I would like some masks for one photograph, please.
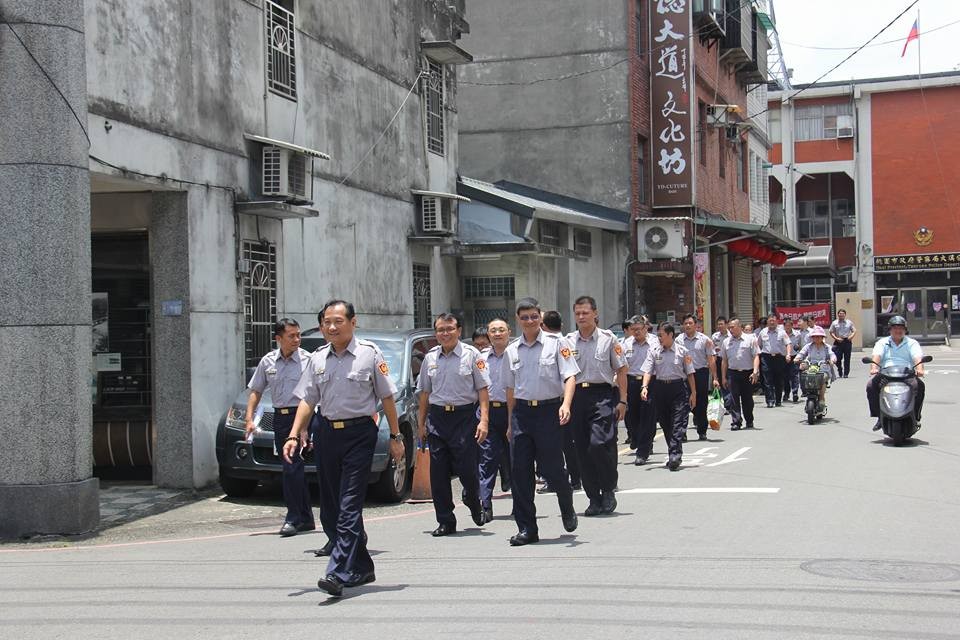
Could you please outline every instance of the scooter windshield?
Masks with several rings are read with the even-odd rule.
[[[901,364],[887,364],[881,367],[880,374],[884,377],[892,379],[901,379],[909,377],[912,373],[912,369],[910,367],[906,367]]]

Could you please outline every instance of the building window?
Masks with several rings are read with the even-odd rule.
[[[292,1],[288,3],[288,8],[283,6],[284,3],[273,0],[266,0],[264,7],[266,15],[266,42],[267,46],[266,59],[268,88],[272,92],[292,100],[297,100],[295,44],[295,25]]]
[[[577,255],[583,257],[591,257],[592,253],[592,233],[587,229],[574,229],[574,250]]]
[[[482,308],[474,309],[473,314],[473,325],[475,328],[480,327],[486,327],[492,320],[499,319],[506,320],[509,324],[509,319],[511,314],[508,308],[500,307],[498,308]]]
[[[483,276],[481,277],[466,277],[464,280],[464,296],[466,299],[489,298],[502,298],[513,299],[515,292],[514,276]]]
[[[799,201],[798,206],[798,238],[802,240],[829,237],[829,207],[827,201]]]
[[[424,100],[426,117],[427,145],[429,151],[442,156],[445,154],[445,127],[444,94],[445,70],[444,66],[432,60],[426,59],[428,74],[424,82]]]
[[[848,199],[834,199],[832,202],[832,227],[831,232],[833,237],[856,237],[856,221],[854,211],[852,205]]]
[[[557,247],[562,246],[561,241],[561,234],[560,225],[556,222],[541,220],[539,223],[539,242],[542,244]]]
[[[638,136],[637,143],[638,150],[637,154],[638,160],[638,189],[637,196],[639,204],[647,204],[648,201],[646,189],[647,185],[646,152],[646,140],[643,136]]]
[[[425,264],[413,264],[413,289],[414,311],[414,324],[415,328],[432,327],[430,266]]]
[[[273,348],[273,325],[277,317],[276,302],[277,271],[276,256],[276,245],[269,243],[261,243],[256,241],[244,240],[242,244],[242,258],[249,267],[243,277],[245,359],[246,367],[255,367],[263,356]]]
[[[813,278],[804,278],[798,279],[798,303],[804,303],[831,302],[833,297],[832,292],[831,277],[815,277]]]
[[[748,173],[750,169],[747,165],[748,160],[749,161],[746,142],[740,141],[738,144],[738,184],[741,190],[745,193],[749,193],[750,186]]]
[[[718,137],[718,146],[719,168],[719,178],[725,178],[725,136],[721,133]]]
[[[838,128],[848,129],[852,127],[852,105],[848,102],[837,104],[796,107],[795,116],[796,139],[799,141],[838,138]]]
[[[707,136],[708,132],[706,112],[706,104],[702,101],[698,101],[698,156],[701,164],[706,165],[707,143]]]
[[[781,143],[781,109],[772,109],[767,112],[767,134],[770,142],[773,144]]]

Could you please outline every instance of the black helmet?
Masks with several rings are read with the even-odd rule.
[[[889,319],[888,323],[888,327],[892,327],[898,325],[905,327],[907,326],[906,320],[900,315],[895,315]]]

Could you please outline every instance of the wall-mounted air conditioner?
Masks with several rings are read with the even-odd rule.
[[[852,115],[841,115],[837,117],[837,138],[851,138],[854,136],[853,117]]]
[[[686,257],[687,249],[684,241],[685,237],[685,224],[684,220],[662,219],[643,219],[638,222],[638,259],[643,260],[666,259],[682,259]]]
[[[422,231],[426,233],[453,233],[451,209],[449,202],[447,199],[436,196],[419,195],[421,227]]]
[[[309,168],[311,163],[307,161],[306,155],[292,150],[274,146],[265,145],[262,150],[262,195],[282,197],[297,200],[307,200],[310,178]]]

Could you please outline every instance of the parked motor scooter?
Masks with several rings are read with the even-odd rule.
[[[808,424],[813,424],[821,419],[826,415],[827,409],[826,403],[820,399],[820,393],[821,387],[825,386],[829,377],[828,368],[831,363],[820,361],[817,362],[803,363],[800,375],[800,383],[805,402],[805,410]]]
[[[916,377],[915,366],[886,366],[881,368],[878,374],[881,378],[880,382],[879,407],[882,432],[893,441],[894,445],[899,446],[916,433],[920,427],[915,414],[915,395],[912,388],[904,381]],[[921,364],[933,361],[933,356],[926,355],[921,358]],[[861,360],[865,364],[873,364],[872,357],[866,356]]]

